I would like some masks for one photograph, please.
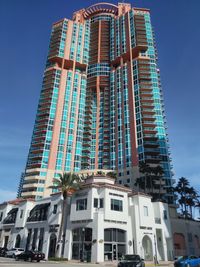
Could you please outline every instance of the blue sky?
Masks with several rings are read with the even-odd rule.
[[[0,0],[0,7],[0,97],[0,177],[1,181],[0,192],[0,202],[15,197],[20,175],[24,168],[28,152],[41,87],[42,79],[47,53],[52,23],[64,17],[71,18],[73,12],[98,1],[86,1],[49,0]],[[200,132],[199,118],[200,110],[199,100],[200,96],[199,78],[200,74],[200,54],[198,50],[200,39],[200,18],[199,14],[200,6],[200,0],[135,0],[130,2],[133,6],[151,8],[152,22],[155,30],[164,96],[168,126],[168,130],[175,176],[177,178],[184,176],[189,178],[193,186],[200,189],[200,144],[199,140]],[[116,4],[116,1],[109,1]]]

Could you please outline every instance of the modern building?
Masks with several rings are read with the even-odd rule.
[[[72,19],[63,19],[53,24],[47,60],[32,138],[23,180],[19,195],[23,197],[33,197],[37,199],[49,196],[52,192],[49,187],[60,172],[78,172],[82,170],[116,170],[118,175],[118,183],[133,187],[136,179],[139,175],[138,167],[140,162],[145,162],[153,166],[161,165],[164,170],[164,183],[162,183],[162,191],[168,201],[172,201],[172,197],[166,189],[172,185],[172,177],[167,137],[162,93],[155,41],[150,16],[150,10],[143,8],[132,8],[130,4],[121,3],[117,5],[106,3],[99,3],[75,12]],[[155,190],[159,190],[159,185],[155,185]]]
[[[122,185],[116,184],[114,179],[110,177],[98,175],[85,179],[80,190],[74,193],[69,199],[65,214],[64,229],[65,229],[63,237],[59,240],[59,233],[61,221],[62,203],[62,197],[60,193],[53,194],[49,197],[36,201],[28,199],[19,199],[5,203],[0,204],[0,247],[5,247],[9,248],[16,247],[39,250],[45,252],[46,258],[59,256],[63,253],[64,258],[78,260],[82,259],[94,262],[100,262],[118,260],[123,254],[138,254],[147,261],[152,261],[154,256],[160,261],[173,260],[173,246],[170,221],[168,207],[167,203],[157,202],[152,202],[151,197],[142,193],[133,193],[132,190]]]

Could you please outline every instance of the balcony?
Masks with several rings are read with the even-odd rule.
[[[92,128],[90,124],[84,126],[84,131],[88,131],[92,130]]]
[[[160,185],[165,186],[166,184],[166,183],[165,179],[159,179],[161,180],[157,179],[159,180],[154,180],[154,184],[157,186],[162,186]]]
[[[85,119],[89,121],[92,119],[92,112],[89,112],[85,114]]]
[[[159,153],[160,152],[159,148],[145,148],[144,153],[147,152],[148,153],[152,153],[150,152],[155,153]]]
[[[44,141],[46,137],[46,135],[44,134],[40,134],[40,132],[36,132],[36,134],[35,132],[32,140],[34,142],[38,142],[40,140],[44,142]]]
[[[156,112],[152,109],[142,109],[141,113],[143,118],[148,118],[148,116],[154,117],[155,113]]]
[[[147,141],[144,141],[143,144],[145,148],[155,148],[159,147],[159,146],[158,142],[154,141],[149,141],[151,140]]]
[[[41,192],[29,191],[27,192],[22,192],[21,195],[22,197],[27,198],[35,198],[36,195],[39,195],[37,194]]]
[[[146,134],[152,134],[156,135],[157,134],[157,130],[153,129],[149,129],[151,128],[147,129],[145,129],[147,128],[143,129],[143,133]]]
[[[146,163],[150,163],[148,164],[153,163],[158,164],[161,160],[159,156],[149,155],[148,156],[145,152],[145,159]]]
[[[90,159],[90,154],[88,153],[83,153],[82,156],[83,159],[86,159],[86,163],[87,162],[89,162],[87,160]]]
[[[30,182],[32,183],[24,183],[23,185],[23,189],[21,190],[25,189],[26,192],[26,189],[34,189],[38,187],[38,184],[36,183],[37,179],[35,182],[35,183]]]
[[[27,165],[27,169],[31,169],[40,168],[41,166],[41,162],[37,162],[39,163],[28,163]]]
[[[83,139],[85,141],[91,141],[92,140],[92,136],[90,135],[85,135],[84,134]],[[85,143],[84,141],[85,144],[87,144],[87,142]]]
[[[153,115],[147,114],[142,114],[142,119],[146,118],[146,119],[150,120],[148,119],[152,120],[151,119],[155,120],[155,117]]]
[[[88,147],[84,147],[83,145],[83,154],[90,153],[91,152],[90,149],[90,144]]]

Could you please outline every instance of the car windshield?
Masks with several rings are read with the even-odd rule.
[[[140,260],[140,259],[139,255],[125,255],[121,258],[124,260],[131,260],[135,261],[136,260]]]
[[[179,260],[185,260],[189,258],[188,256],[181,256],[181,257],[177,259]]]

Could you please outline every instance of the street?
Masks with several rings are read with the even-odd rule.
[[[63,266],[72,267],[85,267],[89,266],[91,267],[104,266],[108,266],[113,267],[117,265],[118,264],[109,264],[109,263],[105,265],[88,263],[70,262],[64,262],[42,261],[38,263],[37,262],[33,262],[17,261],[15,259],[9,258],[0,257],[0,267],[14,266],[18,266],[19,267],[23,265],[23,267],[38,267],[42,266],[49,267],[65,267]]]
[[[18,266],[19,267],[23,265],[23,267],[38,267],[42,266],[49,267],[54,267],[54,266],[58,267],[63,267],[67,265],[67,267],[78,267],[85,266],[85,267],[89,265],[89,266],[93,267],[96,266],[100,266],[96,264],[79,263],[63,262],[65,263],[60,262],[56,262],[42,261],[38,263],[36,262],[32,262],[16,261],[15,259],[9,258],[0,257],[0,267],[14,266]]]
[[[23,267],[43,267],[41,266],[48,267],[72,267],[99,267],[116,267],[118,263],[114,262],[107,262],[99,264],[85,263],[75,262],[69,261],[71,262],[64,262],[42,261],[38,263],[36,262],[32,262],[16,261],[15,259],[9,258],[0,257],[0,267],[17,266],[19,267],[23,265]],[[172,267],[173,265],[172,261],[167,263],[163,263],[156,266],[163,267]],[[145,263],[145,266],[148,267],[155,267],[155,265],[149,262],[150,263]]]

